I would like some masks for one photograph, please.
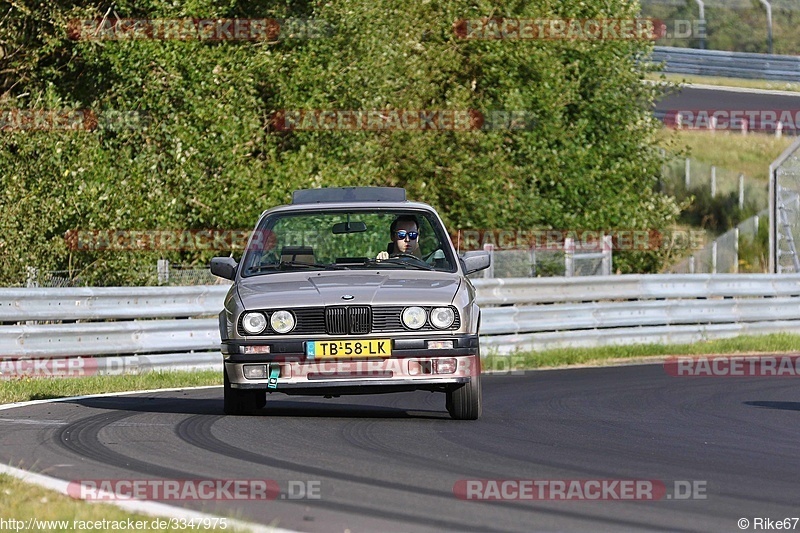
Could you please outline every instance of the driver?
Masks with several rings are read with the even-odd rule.
[[[381,251],[377,256],[377,260],[389,259],[390,255],[405,254],[409,254],[421,258],[419,247],[419,231],[417,222],[415,217],[410,215],[399,215],[392,223],[390,228],[392,243],[389,244],[388,251]]]

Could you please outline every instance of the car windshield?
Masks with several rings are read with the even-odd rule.
[[[419,211],[398,211],[342,210],[326,212],[275,213],[263,219],[251,238],[243,261],[242,276],[248,276],[299,270],[388,269],[430,270],[454,272],[456,268],[449,238],[437,218],[430,213]],[[409,229],[410,235],[404,237],[405,247],[414,235],[411,231],[416,222],[416,244],[407,248],[408,254],[398,250],[392,238],[391,226],[397,220],[400,227]]]

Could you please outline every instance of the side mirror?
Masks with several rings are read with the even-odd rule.
[[[487,268],[491,265],[491,257],[488,251],[478,250],[474,251],[465,252],[461,257],[464,270],[467,275]]]
[[[210,268],[212,274],[219,277],[230,280],[234,280],[235,278],[238,266],[237,262],[232,257],[215,257],[211,259]]]

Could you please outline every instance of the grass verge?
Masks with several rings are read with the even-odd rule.
[[[658,136],[658,144],[671,153],[685,152],[685,156],[708,166],[712,165],[731,172],[735,176],[741,173],[767,185],[769,165],[797,138],[789,136],[778,137],[761,133],[744,134],[725,131],[710,132],[706,130],[679,130],[663,128]],[[702,171],[694,169],[695,179],[707,182],[710,178],[706,175],[700,175]]]
[[[490,355],[483,360],[482,367],[485,371],[503,371],[585,365],[603,366],[626,360],[645,361],[649,358],[683,355],[727,355],[789,353],[798,353],[800,345],[800,335],[782,333],[759,336],[741,336],[736,338],[707,341],[690,344],[647,344],[620,346],[609,346],[594,348],[572,348],[554,349],[537,352],[517,352],[510,356]]]
[[[170,519],[128,512],[112,505],[100,503],[90,504],[26,482],[5,474],[0,474],[0,516],[6,521],[3,529],[18,531],[107,531],[118,530],[141,531],[175,531],[181,529],[181,521],[170,524]],[[209,525],[201,530],[236,531],[225,518],[225,528],[221,519],[216,528],[211,521],[203,525]],[[15,519],[16,523],[8,522]],[[132,523],[134,528],[128,528]]]
[[[6,403],[103,393],[165,388],[187,387],[222,384],[221,372],[209,370],[196,372],[152,372],[133,375],[99,376],[49,379],[28,377],[4,380],[0,393],[0,403]]]

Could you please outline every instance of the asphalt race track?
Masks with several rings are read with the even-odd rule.
[[[263,411],[253,417],[225,417],[222,413],[222,388],[88,399],[26,406],[0,412],[0,461],[65,480],[106,479],[269,479],[277,482],[282,495],[271,501],[169,502],[250,521],[304,531],[682,531],[739,531],[737,520],[760,518],[780,519],[800,516],[800,452],[800,388],[793,378],[670,377],[660,364],[484,376],[484,415],[478,422],[452,421],[444,411],[444,395],[423,392],[330,399],[273,395]],[[665,496],[652,500],[464,501],[453,494],[459,480],[489,480],[653,480],[667,488]],[[288,500],[290,483],[319,487],[319,499]],[[678,499],[677,487],[697,486],[696,499]]]
[[[664,112],[678,110],[789,110],[795,112],[800,111],[800,92],[795,95],[785,94],[772,94],[768,92],[744,92],[737,90],[726,90],[722,88],[710,88],[684,87],[680,91],[668,95],[659,100],[656,105],[656,110]]]

